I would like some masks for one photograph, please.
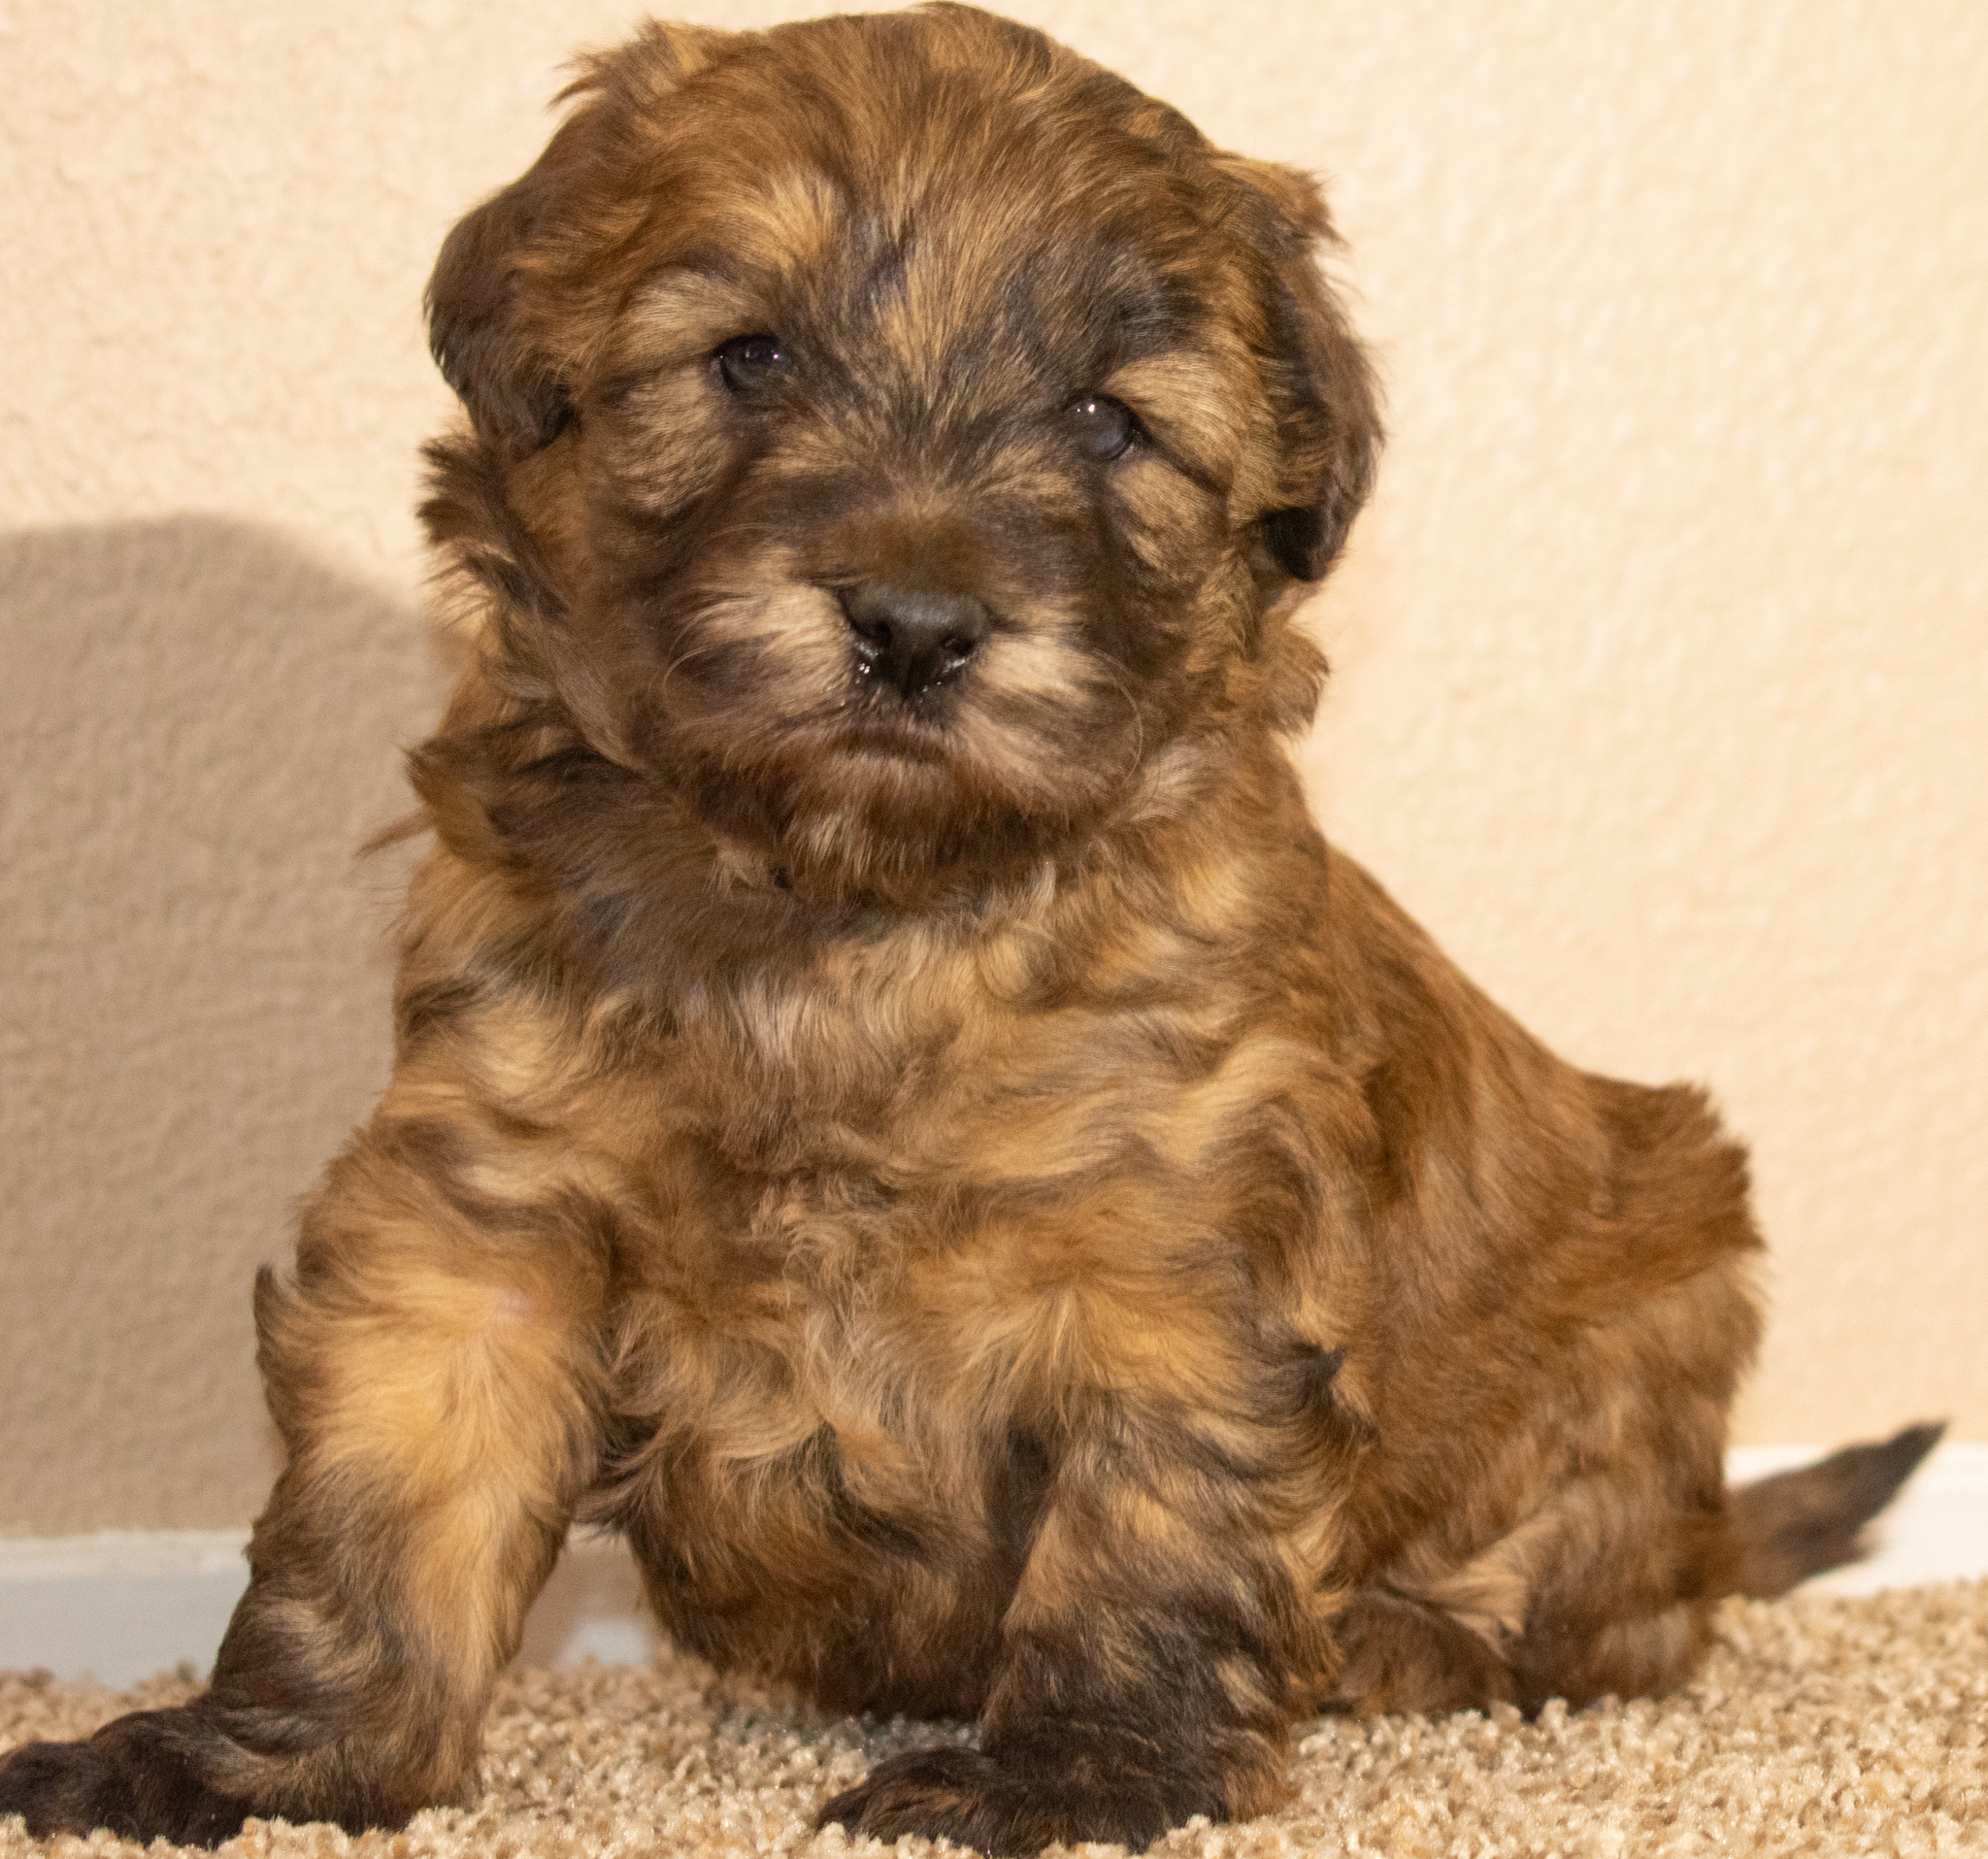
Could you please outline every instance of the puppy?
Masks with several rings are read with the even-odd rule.
[[[1369,487],[1379,432],[1370,370],[1311,255],[1329,222],[1304,176],[1215,150],[1178,115],[1020,25],[944,6],[737,35],[656,25],[587,66],[545,156],[447,239],[430,291],[434,349],[469,421],[433,448],[432,531],[466,665],[439,733],[412,757],[428,850],[404,922],[393,1082],[305,1212],[294,1277],[257,1282],[260,1359],[287,1460],[250,1546],[252,1577],[201,1700],[10,1758],[0,1801],[30,1826],[212,1842],[252,1814],[382,1826],[472,1788],[485,1701],[576,1516],[625,1532],[664,1626],[702,1656],[792,1679],[834,1710],[977,1718],[978,1743],[898,1755],[819,1810],[856,1835],[938,1835],[999,1854],[1091,1839],[1141,1846],[1192,1814],[1243,1819],[1279,1803],[1295,1712],[1536,1705],[1675,1685],[1701,1657],[1717,1596],[1773,1593],[1836,1560],[1932,1441],[1924,1428],[1749,1493],[1723,1484],[1726,1411],[1759,1331],[1744,1163],[1697,1093],[1591,1078],[1556,1060],[1474,990],[1309,818],[1284,746],[1310,719],[1324,666],[1292,611],[1331,563]]]

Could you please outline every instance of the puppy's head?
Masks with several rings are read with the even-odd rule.
[[[1162,789],[1225,731],[1291,725],[1310,713],[1319,661],[1285,622],[1284,591],[1326,572],[1367,489],[1378,431],[1368,369],[1311,258],[1328,221],[1314,187],[1296,173],[1218,153],[1178,115],[1029,30],[960,6],[734,34],[656,26],[585,68],[571,114],[535,168],[461,222],[445,247],[429,292],[434,348],[474,426],[474,458],[512,535],[513,627],[534,627],[588,740],[686,797],[713,830],[823,887],[899,895],[999,871],[1056,850]]]

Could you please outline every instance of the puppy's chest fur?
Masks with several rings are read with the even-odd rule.
[[[466,1016],[447,1051],[468,1151],[456,1166],[479,1193],[547,1208],[583,1204],[612,1259],[603,1331],[612,1441],[592,1508],[630,1533],[666,1625],[714,1657],[780,1668],[828,1695],[910,1710],[971,1711],[1068,1436],[1114,1404],[1144,1426],[1191,1428],[1214,1451],[1260,1432],[1268,1407],[1304,1405],[1303,1367],[1336,1344],[1332,1272],[1318,1270],[1316,1133],[1346,1125],[1347,1081],[1311,1042],[1261,1027],[1250,966],[1220,958],[1164,912],[1080,952],[1081,989],[1057,979],[1068,941],[1034,909],[1001,921],[851,929],[729,979],[694,969],[652,984],[640,1013],[610,994],[565,1013],[508,995]],[[1315,1455],[1298,1451],[1266,1501],[1313,1523],[1330,1506],[1303,1483]],[[410,1100],[423,1069],[404,1059],[396,1093]]]

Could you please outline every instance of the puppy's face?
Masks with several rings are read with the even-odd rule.
[[[588,70],[579,107],[536,168],[457,228],[430,287],[436,347],[540,560],[542,623],[565,630],[570,700],[614,756],[671,780],[720,833],[818,885],[896,892],[1041,856],[1133,802],[1211,729],[1308,714],[1316,662],[1274,610],[1279,589],[1323,573],[1365,489],[1375,427],[1366,370],[1309,257],[1324,213],[1302,177],[1214,153],[1182,118],[1032,33],[962,8],[727,35],[659,28]]]

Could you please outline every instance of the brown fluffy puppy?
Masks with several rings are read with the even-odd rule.
[[[1030,30],[951,6],[736,35],[656,26],[588,66],[546,156],[450,236],[431,287],[434,345],[470,423],[436,447],[431,522],[468,662],[442,729],[413,759],[429,850],[405,920],[394,1081],[306,1213],[294,1279],[257,1285],[261,1360],[288,1461],[251,1543],[252,1578],[202,1700],[11,1758],[0,1798],[31,1825],[212,1841],[251,1813],[384,1825],[471,1788],[488,1689],[577,1515],[624,1530],[668,1631],[709,1658],[787,1676],[835,1709],[978,1717],[978,1744],[899,1755],[820,1811],[860,1834],[933,1834],[1002,1853],[1264,1812],[1281,1798],[1292,1714],[1570,1700],[1673,1685],[1701,1655],[1715,1596],[1770,1592],[1837,1558],[1930,1441],[1924,1430],[1737,1497],[1721,1478],[1727,1409],[1758,1332],[1743,1160],[1692,1089],[1650,1090],[1571,1070],[1492,1007],[1311,823],[1282,743],[1310,718],[1323,663],[1291,617],[1366,495],[1378,431],[1369,370],[1311,257],[1326,213],[1303,176],[1213,150],[1181,116]]]

